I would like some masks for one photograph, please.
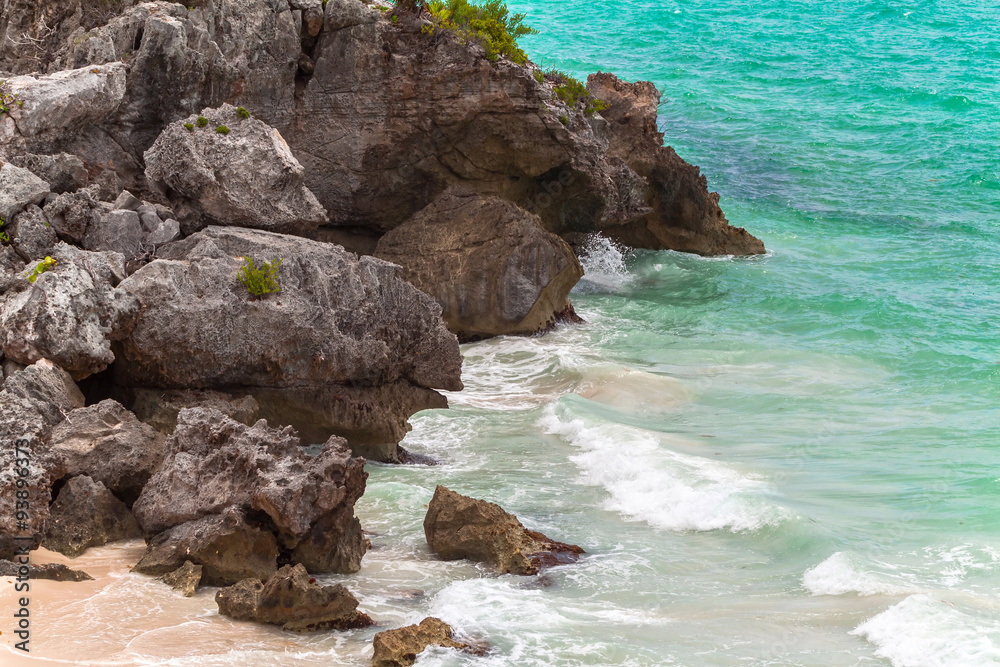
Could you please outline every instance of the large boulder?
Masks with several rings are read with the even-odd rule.
[[[403,266],[402,276],[440,303],[447,326],[463,341],[504,334],[533,334],[548,330],[559,320],[571,316],[569,293],[584,271],[570,246],[559,237],[542,229],[539,219],[498,196],[483,197],[469,191],[449,190],[424,209],[380,239],[375,256]]]
[[[63,132],[76,131],[104,120],[117,110],[123,99],[126,91],[126,65],[120,61],[96,67],[84,67],[56,72],[42,76],[24,76],[14,77],[6,81],[7,94],[17,97],[18,103],[10,106],[9,113],[16,124],[17,132],[23,136],[39,135],[48,132]]]
[[[423,522],[425,536],[431,549],[445,560],[465,559],[492,564],[501,572],[526,575],[534,574],[544,567],[573,562],[584,552],[580,547],[553,541],[540,533],[525,529],[516,516],[508,513],[496,504],[464,496],[438,485]]]
[[[100,482],[96,482],[89,477],[82,475],[70,478],[59,492],[58,496],[50,508],[50,518],[43,546],[48,549],[59,552],[70,557],[77,557],[92,546],[101,546],[110,542],[137,537],[141,534],[135,519],[124,503],[119,500]]]
[[[30,205],[14,217],[9,228],[13,246],[16,251],[25,261],[40,260],[49,255],[52,251],[58,240],[56,232],[47,221],[41,209],[35,205]]]
[[[79,379],[103,370],[115,360],[110,343],[127,335],[139,312],[139,299],[117,286],[124,277],[124,267],[121,254],[88,252],[60,242],[52,253],[56,265],[38,276],[33,285],[23,280],[19,292],[6,294],[0,304],[0,346],[7,357],[23,364],[30,364],[41,358],[48,358]]]
[[[0,576],[10,577],[19,576],[29,577],[31,579],[41,579],[65,582],[65,581],[76,582],[93,580],[92,576],[85,572],[77,570],[73,570],[62,564],[40,564],[30,563],[26,565],[7,559],[0,559]]]
[[[429,617],[416,624],[384,631],[377,633],[373,640],[373,648],[372,667],[408,667],[415,663],[417,655],[430,646],[439,646],[474,653],[482,653],[478,648],[453,640],[453,629],[442,620],[434,617]]]
[[[330,244],[255,230],[211,227],[161,250],[164,259],[148,264],[121,284],[145,306],[138,323],[121,345],[116,371],[118,384],[134,388],[187,389],[223,389],[231,393],[253,395],[260,404],[262,416],[277,423],[293,425],[312,442],[321,442],[334,433],[348,437],[357,454],[373,454],[378,460],[394,460],[398,441],[407,430],[406,420],[417,410],[446,405],[435,389],[459,390],[461,359],[457,339],[442,325],[439,305],[399,277],[399,268],[374,258],[356,256]],[[261,261],[281,258],[280,293],[254,299],[238,277],[245,256]],[[294,402],[294,410],[271,409]]]
[[[190,232],[209,224],[238,226],[292,234],[306,234],[328,220],[325,211],[303,182],[303,169],[277,130],[227,104],[217,109],[205,109],[200,114],[169,124],[145,155],[146,175],[150,182],[164,190],[178,214],[184,230]]]
[[[163,575],[175,571],[187,562],[202,566],[202,583],[215,586],[228,586],[247,578],[267,580],[277,569],[278,546],[272,533],[249,523],[243,513],[231,507],[221,514],[210,515],[175,526],[151,538],[148,543],[146,552],[133,569],[134,572],[152,575]]]
[[[48,448],[62,460],[67,474],[88,476],[110,489],[117,497],[130,504],[135,502],[143,488],[163,460],[166,437],[142,421],[114,400],[107,399],[95,405],[77,409],[67,414],[66,419],[53,430]]]
[[[65,474],[62,460],[43,446],[54,428],[70,411],[84,406],[84,397],[70,375],[47,360],[42,360],[7,376],[0,391],[0,442],[5,443],[0,449],[0,502],[7,510],[0,512],[0,558],[12,558],[20,546],[35,548],[40,545],[47,526],[52,485]],[[27,492],[29,507],[26,521],[15,513],[18,492]]]
[[[208,408],[182,409],[174,435],[169,438],[163,463],[147,484],[133,509],[145,533],[155,534],[178,525],[233,509],[265,515],[283,550],[315,572],[357,572],[366,544],[352,508],[365,489],[364,459],[353,459],[344,440],[332,436],[314,457],[306,454],[292,428],[272,429],[262,420],[250,428]]]
[[[317,584],[301,564],[294,566],[285,565],[264,583],[257,579],[248,579],[218,591],[215,598],[221,614],[240,620],[249,620],[281,626],[286,631],[303,632],[330,629],[350,629],[367,627],[373,624],[372,618],[357,610],[358,600],[342,585],[322,586]]]

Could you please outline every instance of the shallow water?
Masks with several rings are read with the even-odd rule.
[[[1000,33],[995,8],[984,2],[713,3],[513,1],[543,33],[523,41],[533,59],[579,76],[600,69],[655,82],[665,94],[660,117],[670,145],[705,171],[730,220],[762,238],[770,251],[764,258],[706,259],[666,252],[627,253],[596,240],[573,301],[586,323],[539,338],[499,339],[464,346],[466,391],[451,395],[452,409],[421,414],[404,445],[442,461],[437,467],[374,466],[358,512],[375,545],[357,576],[324,578],[345,583],[362,599],[362,608],[387,627],[435,615],[493,648],[485,659],[433,650],[418,665],[869,665],[973,667],[1000,663],[1000,504],[998,276],[1000,265]],[[94,664],[245,665],[366,664],[374,629],[302,637],[220,618],[208,589],[189,601],[126,569],[138,558],[135,544],[93,549],[76,562],[102,576],[92,584],[44,584],[34,637],[39,655]],[[438,483],[500,503],[531,527],[588,550],[580,564],[552,569],[542,579],[495,575],[482,567],[433,560],[421,534],[424,509]]]

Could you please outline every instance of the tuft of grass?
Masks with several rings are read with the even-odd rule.
[[[541,70],[535,70],[533,74],[535,81],[540,84],[544,82],[544,76]]]
[[[258,266],[252,257],[245,257],[238,274],[239,278],[253,298],[260,298],[268,294],[280,292],[279,269],[284,259],[274,259],[270,262],[261,262]]]
[[[199,116],[196,121],[198,126],[199,127],[203,128],[207,126],[209,122],[208,119],[202,116]]]
[[[191,123],[185,123],[184,126],[189,132],[193,132],[195,126]]]
[[[559,115],[559,120],[563,125],[568,127],[570,124],[570,119],[565,115]]]
[[[4,217],[0,216],[0,243],[9,244],[10,242],[10,238],[8,234],[2,230],[5,225],[6,225],[6,221]]]
[[[560,84],[554,88],[554,92],[558,98],[572,108],[577,108],[582,105],[584,113],[588,115],[608,109],[607,104],[591,95],[582,82],[564,73],[551,69],[547,74],[560,80]]]
[[[55,259],[50,256],[46,256],[43,260],[38,263],[26,276],[30,284],[34,284],[37,279],[40,275],[56,266],[57,262]]]
[[[249,119],[251,116],[250,112],[246,109],[242,107],[237,107],[237,115],[242,119]]]
[[[216,127],[215,131],[220,134],[224,135],[228,135],[230,131],[229,128],[224,125],[220,125]]]
[[[396,0],[397,8],[407,8],[411,5],[429,12],[440,27],[452,30],[464,40],[477,42],[483,45],[490,61],[494,62],[503,57],[521,65],[528,61],[527,55],[518,45],[517,40],[526,35],[537,34],[536,30],[522,23],[526,15],[522,13],[511,14],[503,0],[484,0],[481,4],[473,5],[467,0],[431,0],[425,4],[422,0]]]

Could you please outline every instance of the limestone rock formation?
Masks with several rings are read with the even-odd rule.
[[[453,630],[446,622],[434,617],[429,617],[416,624],[377,633],[373,640],[373,648],[372,667],[408,667],[416,662],[416,656],[430,646],[440,646],[475,653],[482,653],[477,648],[464,643],[455,641],[452,637]]]
[[[185,561],[183,565],[176,570],[164,574],[160,579],[174,590],[180,592],[186,597],[193,597],[202,578],[203,568],[201,565],[195,565],[189,561]]]
[[[272,533],[249,524],[241,511],[231,508],[220,514],[205,516],[199,519],[178,525],[151,538],[148,543],[146,553],[133,569],[134,572],[152,575],[164,575],[178,569],[187,561],[202,567],[202,583],[215,586],[227,586],[247,578],[268,579],[277,569],[278,548]]]
[[[371,257],[359,258],[331,244],[248,229],[211,227],[161,250],[165,260],[151,262],[121,284],[145,306],[138,323],[121,346],[116,371],[119,384],[133,388],[188,389],[220,389],[257,398],[263,418],[294,426],[312,442],[321,442],[333,434],[344,434],[359,454],[370,454],[378,460],[394,460],[408,417],[420,409],[445,406],[434,389],[459,390],[461,358],[456,337],[442,325],[438,304],[399,277],[399,268]],[[281,258],[279,294],[253,299],[238,277],[243,257],[255,257],[258,262]],[[293,410],[272,409],[292,403]]]
[[[96,482],[86,475],[72,477],[62,488],[50,509],[50,518],[43,546],[71,557],[78,556],[91,546],[101,546],[107,543],[140,536],[138,525],[125,504],[118,499],[100,482]]]
[[[66,419],[53,430],[48,448],[62,460],[68,475],[86,475],[104,485],[123,501],[130,504],[135,502],[144,486],[163,460],[166,437],[144,423],[115,400],[107,399],[95,405],[77,409],[67,414]]]
[[[105,369],[115,358],[111,350],[111,341],[121,339],[129,332],[139,312],[139,300],[117,285],[125,277],[122,256],[109,253],[91,253],[60,242],[52,253],[56,265],[43,273],[31,284],[26,280],[20,281],[17,292],[8,291],[0,302],[0,346],[7,357],[23,364],[30,364],[41,358],[49,358],[78,380]]]
[[[578,546],[556,542],[537,532],[525,529],[516,516],[506,512],[496,504],[464,496],[438,485],[423,522],[425,535],[431,550],[448,561],[463,558],[495,565],[500,572],[528,575],[537,573],[541,568],[575,561],[584,551]]]
[[[16,252],[26,261],[41,260],[51,253],[58,240],[55,230],[48,223],[41,209],[35,205],[28,205],[23,211],[14,216],[9,233],[12,239],[11,243]]]
[[[9,162],[0,166],[0,217],[10,223],[15,215],[29,205],[39,205],[50,191],[50,185],[26,169],[14,165]]]
[[[569,245],[559,237],[543,230],[538,218],[497,196],[483,197],[470,192],[452,189],[379,240],[375,256],[403,266],[402,276],[440,303],[448,328],[464,341],[505,334],[534,334],[551,328],[559,319],[570,316],[569,292],[583,274],[583,269]]]
[[[240,620],[251,620],[263,623],[279,625],[286,631],[303,632],[330,629],[350,629],[370,626],[374,622],[365,614],[357,610],[358,601],[343,585],[321,586],[311,578],[305,567],[300,564],[295,566],[285,565],[264,583],[257,579],[246,579],[230,587],[221,589],[215,596],[221,614]]]
[[[216,109],[204,109],[200,114],[169,124],[145,155],[146,175],[150,182],[163,189],[180,218],[184,230],[189,233],[210,224],[255,228],[274,232],[304,235],[328,220],[325,212],[313,194],[303,184],[303,169],[278,131],[257,119],[243,116],[230,104]]]
[[[25,537],[33,549],[41,543],[47,525],[52,484],[64,475],[63,463],[59,457],[52,454],[43,446],[53,427],[61,421],[68,412],[84,406],[84,397],[73,381],[70,375],[47,360],[39,360],[35,364],[6,375],[0,395],[0,442],[6,443],[0,450],[0,503],[11,510],[0,512],[0,558],[11,558],[25,542],[15,539]],[[28,491],[31,504],[27,529],[19,527],[15,509],[16,494],[21,488]],[[31,463],[27,467],[18,463],[17,459],[24,458],[25,450]],[[17,479],[27,479],[27,486],[17,487]]]
[[[131,399],[132,410],[138,419],[166,435],[172,434],[177,424],[177,418],[180,411],[185,408],[199,407],[217,410],[229,418],[248,426],[255,424],[260,417],[260,406],[254,398],[248,395],[238,396],[224,392],[208,390],[164,390],[136,389],[131,392]]]
[[[266,527],[274,533],[280,546],[315,572],[352,572],[358,570],[366,547],[359,523],[353,513],[354,504],[363,493],[367,474],[363,471],[364,459],[351,459],[350,451],[342,439],[332,437],[314,457],[304,453],[292,428],[272,429],[263,420],[249,428],[211,409],[195,408],[180,411],[177,428],[168,441],[163,463],[144,488],[133,509],[144,531],[151,535],[200,518],[233,510],[261,513],[270,519]]]

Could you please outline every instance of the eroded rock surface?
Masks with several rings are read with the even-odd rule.
[[[174,590],[179,592],[186,597],[193,597],[202,578],[203,568],[201,565],[195,565],[189,561],[185,561],[183,565],[178,569],[163,575],[160,579]]]
[[[483,197],[468,191],[452,189],[379,240],[375,255],[404,267],[403,277],[438,302],[450,330],[464,340],[507,334],[535,334],[551,328],[559,319],[571,316],[569,293],[584,271],[570,246],[559,237],[542,229],[540,219],[499,197]]]
[[[14,292],[7,292],[0,303],[0,334],[3,353],[9,358],[23,364],[30,364],[42,358],[50,359],[78,379],[103,370],[116,359],[111,350],[111,342],[127,335],[139,313],[139,299],[117,286],[124,277],[123,257],[112,253],[92,253],[60,242],[51,253],[57,264],[37,277],[33,285],[24,280],[19,282]]]
[[[373,640],[373,648],[372,667],[408,667],[416,662],[416,656],[430,646],[440,646],[475,653],[482,653],[478,648],[453,640],[453,629],[442,620],[434,617],[429,617],[416,624],[377,633]]]
[[[84,475],[72,477],[62,488],[50,509],[50,519],[43,544],[46,548],[76,558],[90,547],[103,545],[111,542],[140,536],[139,527],[127,506],[112,494],[102,483]]]
[[[291,234],[306,234],[328,220],[325,211],[303,182],[304,170],[278,131],[255,118],[241,116],[233,105],[224,105],[217,109],[208,109],[167,126],[145,156],[147,178],[166,192],[185,230],[190,233],[208,224],[238,226]]]
[[[272,530],[282,548],[315,572],[353,572],[358,570],[366,547],[359,523],[353,513],[355,501],[365,492],[364,459],[353,459],[345,442],[333,436],[314,457],[304,453],[292,428],[272,429],[262,420],[250,428],[230,419],[215,410],[196,408],[181,410],[174,434],[168,440],[164,462],[146,485],[133,509],[145,533],[152,535],[208,515],[218,515],[230,510],[265,515],[270,521],[264,526]]]
[[[461,495],[438,485],[423,522],[425,535],[431,549],[445,560],[465,559],[492,564],[501,572],[528,575],[537,573],[541,568],[575,561],[584,552],[580,547],[553,541],[540,533],[525,529],[516,516],[508,513],[496,504]]]
[[[216,594],[216,600],[221,614],[240,620],[249,620],[281,626],[284,630],[302,632],[330,629],[347,629],[367,627],[373,624],[372,618],[357,610],[358,601],[343,585],[321,586],[310,577],[305,567],[300,564],[295,566],[285,565],[264,583],[257,579],[248,579],[221,590]]]

